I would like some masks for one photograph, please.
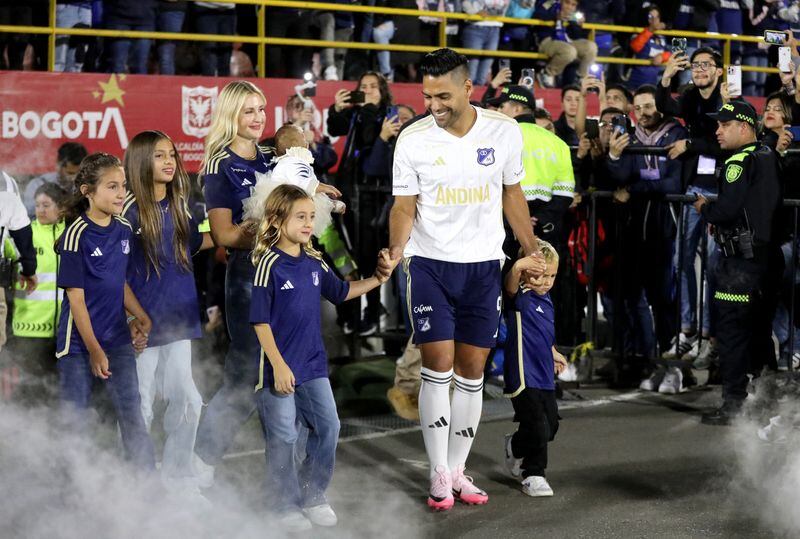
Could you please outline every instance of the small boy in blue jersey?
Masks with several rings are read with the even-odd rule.
[[[536,265],[532,256],[519,258],[505,279],[507,336],[504,366],[505,395],[510,397],[515,411],[514,421],[520,423],[517,432],[505,437],[505,461],[510,474],[521,479],[523,493],[533,497],[552,496],[553,492],[545,477],[547,462],[547,443],[553,440],[559,425],[554,379],[566,366],[566,359],[555,350],[554,308],[549,293],[554,283],[558,267],[558,254],[549,243],[539,239],[539,251],[546,263],[546,272],[539,278],[534,278],[530,272]]]

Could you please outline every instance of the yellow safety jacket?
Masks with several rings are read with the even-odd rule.
[[[575,190],[575,182],[571,156],[569,148],[557,135],[535,124],[526,121],[519,124],[523,137],[523,150],[522,154],[525,173],[525,177],[521,182],[521,187],[527,201],[540,200],[548,203],[553,196],[562,196],[572,198]]]

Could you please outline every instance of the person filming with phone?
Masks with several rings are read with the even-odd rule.
[[[717,51],[709,47],[698,48],[688,57],[680,47],[686,42],[677,38],[673,40],[673,54],[667,62],[661,81],[656,90],[656,107],[663,114],[684,120],[689,133],[688,138],[674,142],[668,146],[670,159],[681,159],[683,163],[683,185],[687,187],[686,194],[709,196],[717,193],[716,169],[723,162],[727,152],[720,147],[715,134],[718,124],[706,114],[716,112],[723,105],[722,86],[722,58]],[[709,340],[699,339],[696,331],[697,293],[694,256],[702,237],[708,228],[703,216],[695,212],[683,211],[683,264],[679,271],[681,282],[681,332],[670,348],[662,356],[666,358],[694,360],[716,355],[707,345],[703,350],[701,345]],[[686,69],[691,69],[692,84],[676,98],[672,97],[670,88],[673,78]],[[709,237],[706,261],[708,274],[713,275],[715,256],[713,241]],[[700,329],[704,336],[710,335],[711,322],[709,310],[705,309]],[[703,286],[708,295],[714,292],[707,286]]]
[[[329,109],[327,124],[329,136],[347,136],[338,170],[336,185],[342,192],[347,207],[353,209],[344,214],[344,224],[354,242],[354,251],[361,272],[370,272],[375,269],[374,253],[369,253],[366,243],[358,240],[371,237],[375,234],[376,224],[382,208],[382,192],[391,193],[391,180],[385,176],[370,176],[364,173],[363,164],[384,129],[384,121],[388,116],[394,101],[386,79],[380,73],[369,71],[362,74],[354,90],[341,89],[335,95],[335,102]],[[381,309],[380,298],[380,288],[376,289],[367,295],[367,308],[362,318],[358,302],[339,308],[340,322],[344,324],[344,332],[348,334],[356,331],[363,336],[377,332]]]

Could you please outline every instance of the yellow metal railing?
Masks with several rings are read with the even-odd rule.
[[[257,67],[258,75],[263,78],[266,74],[266,46],[293,46],[323,48],[335,48],[424,53],[447,46],[446,27],[449,21],[495,21],[517,25],[540,26],[553,26],[555,22],[535,19],[519,19],[507,17],[485,17],[477,15],[398,8],[381,8],[370,6],[282,0],[215,0],[221,2],[256,6],[257,10],[257,35],[253,36],[131,31],[78,28],[56,28],[56,0],[50,0],[49,25],[45,27],[0,25],[0,33],[26,33],[48,36],[48,69],[53,72],[55,59],[55,43],[57,35],[120,38],[245,43],[258,44]],[[269,7],[288,7],[302,9],[434,18],[439,19],[439,42],[436,47],[416,45],[384,44],[270,37],[266,35],[266,19]],[[670,30],[663,30],[655,33],[664,36],[723,41],[722,55],[724,66],[730,65],[732,42],[763,43],[763,37]],[[453,47],[456,51],[471,56],[484,56],[531,59],[547,59],[542,53],[504,50],[490,51]],[[596,32],[640,33],[644,28],[638,27],[586,23],[582,26],[590,32],[590,39],[594,40]],[[652,66],[650,61],[633,58],[598,57],[597,63]],[[778,73],[778,69],[742,65],[742,71]]]

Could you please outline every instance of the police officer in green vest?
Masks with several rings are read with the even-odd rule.
[[[774,235],[781,194],[777,157],[773,150],[756,140],[756,112],[747,101],[737,99],[723,105],[718,112],[708,114],[719,123],[716,135],[722,149],[735,151],[718,173],[719,196],[717,202],[711,202],[699,195],[694,207],[713,226],[715,239],[724,255],[716,270],[717,285],[714,300],[717,315],[716,329],[723,389],[723,403],[720,408],[703,416],[702,421],[707,424],[726,425],[738,414],[747,395],[748,373],[758,375],[765,365],[774,368],[776,364],[771,335],[771,326],[774,315],[776,291],[774,285],[783,264]]]
[[[20,390],[25,399],[40,401],[50,394],[55,394],[55,336],[63,292],[56,287],[56,276],[59,261],[54,249],[55,243],[65,228],[61,207],[67,194],[59,185],[49,183],[41,185],[35,192],[35,207],[36,217],[31,223],[33,246],[36,252],[38,287],[32,292],[23,289],[18,283],[15,287],[12,320],[13,342],[12,353],[16,362],[27,376]]]

